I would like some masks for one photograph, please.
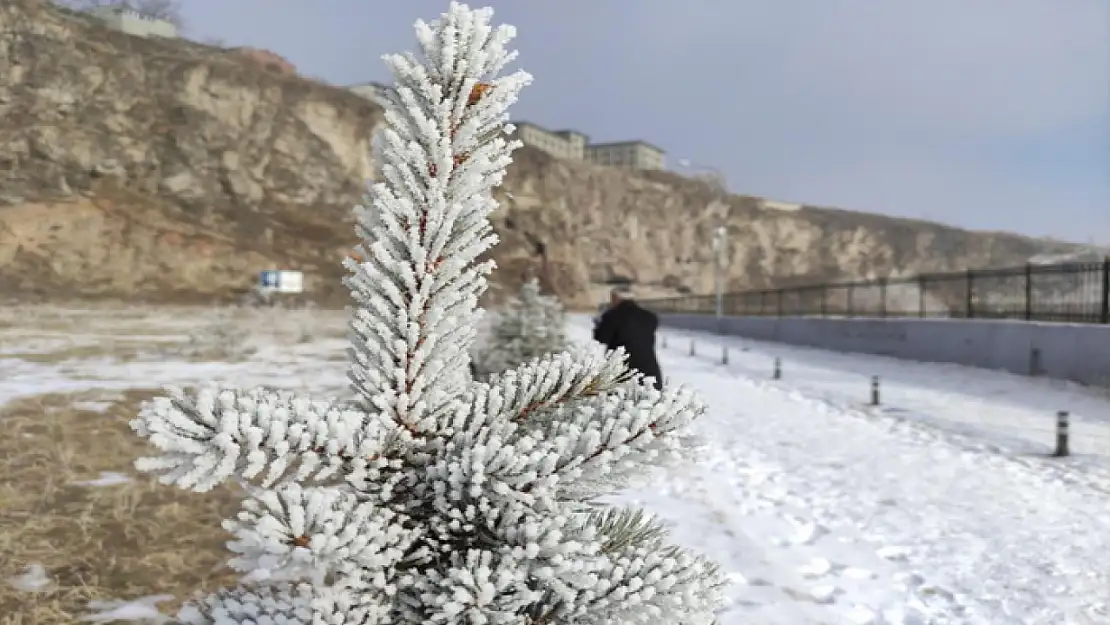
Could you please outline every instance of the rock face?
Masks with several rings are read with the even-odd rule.
[[[362,199],[363,181],[374,176],[369,137],[383,118],[380,107],[347,91],[286,73],[261,70],[253,59],[185,41],[138,38],[109,30],[91,18],[59,9],[40,0],[5,0],[0,6],[0,196],[0,294],[52,298],[111,297],[156,301],[209,300],[248,290],[260,269],[302,269],[311,297],[324,304],[343,302],[340,262],[355,241],[349,210]],[[570,306],[591,307],[611,280],[632,279],[646,296],[709,291],[712,287],[712,254],[708,241],[719,217],[706,211],[713,194],[704,184],[662,172],[634,173],[557,160],[533,149],[522,149],[508,175],[495,225],[504,242],[493,252],[501,267],[494,279],[509,293],[539,267],[534,251],[539,241],[547,246],[551,283]],[[791,212],[763,209],[756,198],[729,197],[730,288],[1017,264],[1038,253],[1067,252],[1071,246],[998,233],[972,233],[938,225],[814,207]]]
[[[230,53],[241,55],[255,62],[263,69],[287,75],[292,75],[296,74],[296,68],[287,60],[279,55],[271,51],[247,47],[241,47],[230,50]]]

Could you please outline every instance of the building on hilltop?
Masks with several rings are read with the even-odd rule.
[[[142,37],[151,37],[178,38],[178,28],[170,21],[148,17],[135,10],[125,6],[116,5],[92,8],[89,13],[102,21],[111,28],[129,34]]]
[[[665,168],[665,152],[656,146],[640,140],[587,145],[585,153],[585,160],[593,164],[626,169],[651,170],[661,170]]]
[[[559,158],[578,161],[585,160],[585,154],[588,138],[585,134],[571,130],[551,131],[533,123],[522,121],[514,121],[513,124],[516,128],[516,137],[523,143],[541,150]]]
[[[633,141],[596,144],[591,144],[587,135],[574,130],[551,131],[530,122],[518,121],[512,123],[517,127],[516,137],[525,144],[544,151],[558,158],[581,161],[603,166],[631,169],[663,169],[665,151],[646,142],[637,140]]]
[[[528,121],[512,121],[516,129],[515,136],[524,144],[541,150],[557,158],[576,161],[583,161],[597,165],[627,169],[661,169],[665,167],[664,150],[640,140],[599,144],[590,144],[588,135],[569,129],[553,131]],[[352,92],[382,105],[392,87],[376,82],[368,82],[345,87]]]

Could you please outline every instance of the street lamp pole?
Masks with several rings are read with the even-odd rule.
[[[723,333],[723,324],[724,308],[723,304],[724,286],[724,274],[726,253],[727,237],[727,228],[723,225],[717,227],[714,236],[714,252],[716,304],[716,323],[718,333]]]
[[[698,177],[709,183],[715,192],[716,196],[709,205],[708,209],[717,209],[717,220],[718,226],[714,230],[712,243],[714,255],[715,303],[716,328],[718,333],[723,333],[724,327],[723,321],[724,313],[723,299],[724,291],[724,272],[726,268],[727,254],[727,221],[729,205],[727,201],[728,191],[726,177],[716,168],[699,166],[686,159],[681,159],[678,165],[693,170],[700,170],[706,173]]]

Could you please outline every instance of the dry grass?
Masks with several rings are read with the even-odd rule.
[[[200,495],[162,485],[133,471],[133,460],[155,450],[131,431],[127,423],[155,390],[131,390],[106,403],[103,392],[49,394],[0,405],[0,562],[0,625],[76,624],[88,613],[90,600],[130,600],[153,595],[172,595],[176,600],[157,604],[163,612],[171,612],[196,593],[234,584],[237,576],[225,567],[227,534],[219,524],[238,510],[239,495],[235,486]],[[0,355],[0,367],[17,360],[56,365],[67,380],[97,379],[123,374],[90,369],[86,360],[129,361],[229,361],[242,360],[246,342],[285,346],[343,337],[343,312],[192,308],[170,309],[111,307],[78,310],[44,306],[0,307],[0,341],[10,352]],[[24,574],[30,565],[42,565],[53,584],[41,593],[16,588],[8,581]],[[108,487],[75,484],[97,479],[103,471],[129,475],[133,481]],[[111,405],[103,413],[90,400]],[[236,355],[210,353],[235,348]]]
[[[142,401],[152,396],[154,391],[128,391],[104,413],[76,409],[73,402],[96,397],[85,394],[52,394],[10,403],[0,411],[5,435],[0,441],[0,625],[46,625],[78,623],[90,600],[130,599],[164,593],[178,598],[160,607],[172,609],[196,592],[234,583],[234,577],[222,564],[227,555],[223,545],[227,538],[219,523],[237,509],[238,495],[227,487],[202,495],[181,491],[135,474],[131,461],[153,450],[126,425]],[[6,581],[39,562],[56,583],[46,592],[30,593],[16,589]],[[103,470],[133,476],[131,483],[104,487],[76,486],[72,482],[96,479]]]

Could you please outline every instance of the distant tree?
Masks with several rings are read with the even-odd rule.
[[[512,299],[499,316],[484,348],[479,354],[474,366],[479,376],[487,376],[520,366],[533,360],[566,349],[567,343],[565,332],[565,312],[557,297],[542,295],[539,282],[534,278],[524,283],[518,296]]]
[[[130,9],[149,18],[165,20],[173,24],[180,30],[184,30],[185,22],[182,13],[180,0],[54,0],[56,4],[80,11],[86,11],[101,7],[121,7]]]

